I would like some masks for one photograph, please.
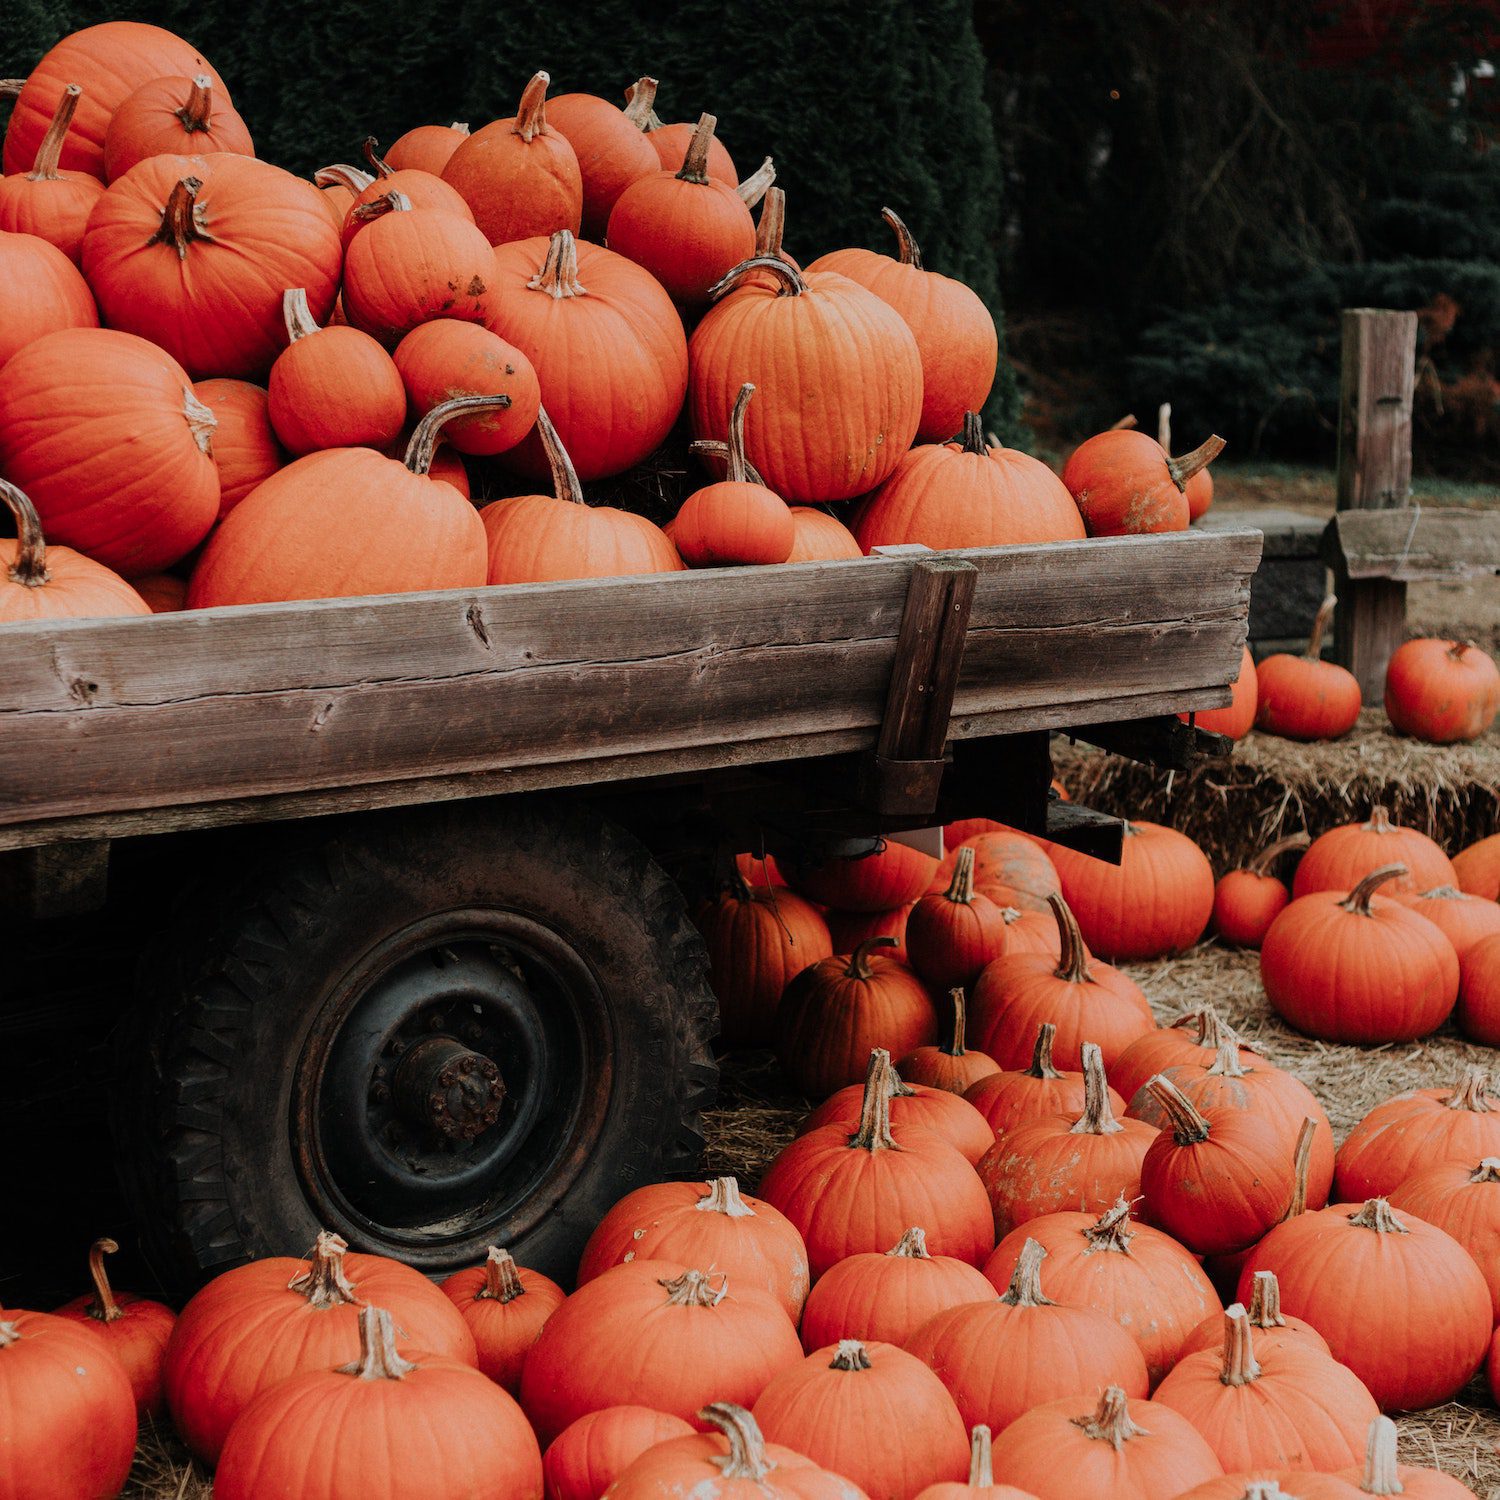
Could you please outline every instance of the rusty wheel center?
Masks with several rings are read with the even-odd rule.
[[[435,1129],[452,1140],[472,1141],[497,1122],[506,1091],[498,1065],[492,1058],[471,1050],[453,1037],[442,1035],[423,1039],[403,1055],[395,1070],[392,1092],[396,1108],[412,1127]]]

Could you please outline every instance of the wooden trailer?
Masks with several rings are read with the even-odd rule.
[[[985,814],[1117,859],[1119,824],[1048,798],[1052,731],[1179,765],[1210,741],[1175,715],[1226,703],[1239,663],[1260,533],[1223,531],[947,553],[905,549],[858,561],[242,608],[152,617],[0,627],[0,892],[12,983],[0,993],[0,1028],[57,1001],[57,962],[106,951],[114,1043],[113,1151],[142,1240],[163,1279],[181,1284],[250,1255],[301,1251],[321,1226],[436,1273],[508,1243],[526,1263],[565,1273],[599,1214],[632,1185],[693,1169],[715,1083],[715,1007],[682,891],[707,875],[707,852],[767,846],[795,859],[870,848],[884,834]]]

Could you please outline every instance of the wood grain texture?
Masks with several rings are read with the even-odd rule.
[[[1411,492],[1411,445],[1417,316],[1415,312],[1347,308],[1342,314],[1341,379],[1337,495],[1337,509],[1390,509],[1408,506]]]
[[[1329,522],[1323,536],[1322,554],[1327,562],[1352,580],[1385,579],[1400,582],[1458,580],[1500,573],[1500,512],[1471,509],[1431,509],[1411,507],[1398,511],[1351,511],[1338,514]]]
[[[270,798],[281,816],[429,799],[400,793],[401,782],[453,797],[691,771],[872,748],[883,714],[913,560],[905,557],[164,615],[146,619],[0,628],[0,848],[59,833],[102,837],[118,814],[138,833],[192,816],[238,822]],[[935,555],[970,562],[979,572],[953,708],[952,735],[1016,732],[1153,712],[1223,703],[1237,665],[1260,536],[1252,532],[1131,538]],[[220,819],[207,811],[219,803],[237,808]]]

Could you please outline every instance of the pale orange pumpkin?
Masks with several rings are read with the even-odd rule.
[[[76,83],[65,87],[55,115],[29,172],[0,177],[0,231],[34,235],[55,246],[76,265],[81,265],[82,242],[90,213],[104,191],[103,183],[90,173],[59,168],[59,157],[81,94]]]

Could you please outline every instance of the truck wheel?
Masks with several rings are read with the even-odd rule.
[[[145,1249],[166,1283],[179,1286],[251,1257],[305,1252],[321,1227],[435,1275],[481,1260],[489,1243],[507,1245],[523,1264],[570,1278],[585,1239],[607,1208],[635,1185],[694,1171],[718,1074],[708,1045],[718,1023],[702,946],[675,887],[640,844],[622,829],[577,810],[519,803],[451,804],[272,833],[269,857],[223,896],[190,894],[146,959],[116,1110],[116,1141]]]

